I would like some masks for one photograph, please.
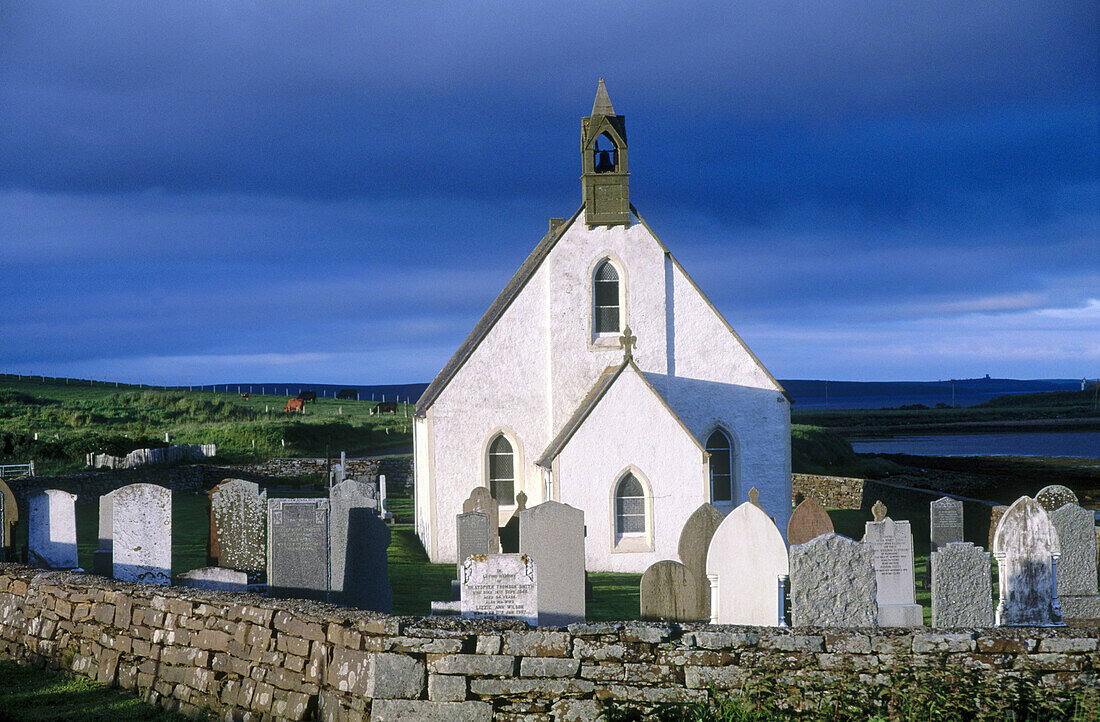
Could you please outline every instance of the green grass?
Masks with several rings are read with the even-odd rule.
[[[0,660],[0,721],[57,722],[75,720],[82,722],[186,722],[188,718],[182,715],[165,711],[144,702],[128,692],[115,688],[110,688],[83,678],[69,678],[55,671],[21,666],[11,661]]]

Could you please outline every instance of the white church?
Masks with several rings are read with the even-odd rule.
[[[528,507],[551,499],[584,510],[587,570],[641,573],[656,560],[676,559],[679,536],[686,519],[705,501],[728,513],[757,488],[761,507],[784,530],[791,512],[790,407],[787,395],[630,203],[625,117],[616,115],[601,78],[591,116],[583,118],[581,134],[583,204],[568,220],[553,219],[550,228],[419,400],[414,425],[416,531],[433,563],[457,561],[456,518],[474,486],[484,486],[499,503],[501,526],[516,512],[516,495],[523,491]]]

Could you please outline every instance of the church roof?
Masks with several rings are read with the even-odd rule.
[[[688,428],[646,376],[637,366],[632,358],[626,358],[620,365],[607,368],[559,432],[536,462],[536,464],[545,468],[550,468],[554,458],[558,456],[617,380],[628,367],[633,369],[671,415],[704,454],[705,448]]]

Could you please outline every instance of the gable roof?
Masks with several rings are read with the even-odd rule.
[[[442,391],[474,352],[478,346],[522,290],[557,242],[574,223],[584,209],[583,203],[569,220],[550,230],[529,255],[490,306],[440,372],[427,387],[417,403],[415,414],[422,417]]]
[[[549,469],[554,459],[558,456],[617,380],[628,367],[632,368],[650,391],[655,395],[662,405],[696,445],[702,453],[706,454],[705,448],[688,428],[660,393],[637,366],[631,358],[627,358],[618,366],[608,367],[568,420],[537,461],[536,465]]]

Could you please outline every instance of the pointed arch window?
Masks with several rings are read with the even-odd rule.
[[[712,502],[719,503],[730,503],[733,498],[733,446],[730,439],[722,429],[716,429],[707,440],[705,448],[710,457],[711,490]]]
[[[594,318],[593,327],[595,334],[617,334],[621,331],[620,320],[621,313],[620,290],[620,279],[618,271],[610,260],[605,260],[596,267],[593,280]]]
[[[615,517],[616,533],[621,536],[641,534],[646,533],[646,520],[645,497],[643,486],[633,474],[628,473],[619,481],[615,495]]]
[[[490,493],[499,504],[509,506],[515,503],[514,495],[515,475],[514,454],[512,445],[503,434],[498,434],[489,445],[488,454],[488,469]]]

